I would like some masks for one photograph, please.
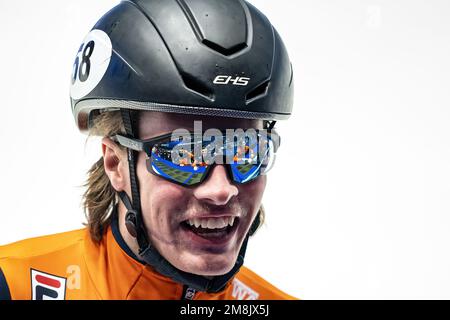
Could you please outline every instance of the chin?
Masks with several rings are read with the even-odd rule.
[[[234,267],[237,257],[235,254],[216,256],[208,254],[201,256],[194,256],[184,263],[180,263],[180,265],[175,267],[181,270],[190,273],[205,276],[216,276],[223,275],[229,272]]]

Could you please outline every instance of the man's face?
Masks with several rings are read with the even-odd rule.
[[[151,242],[168,261],[177,268],[186,272],[208,276],[226,274],[234,265],[243,242],[260,207],[267,177],[263,176],[243,185],[233,183],[228,176],[224,165],[214,165],[208,177],[202,184],[192,187],[181,186],[149,173],[146,167],[146,156],[142,151],[138,156],[137,172],[140,189],[142,211]],[[142,112],[139,124],[139,137],[144,140],[167,133],[179,128],[184,128],[192,131],[194,127],[194,120],[201,120],[203,130],[210,128],[224,129],[229,128],[262,128],[262,121],[253,120],[190,116],[165,113],[149,112]],[[195,222],[195,218],[204,224],[234,220],[234,226],[227,228],[226,232],[201,236],[188,227],[187,221]]]

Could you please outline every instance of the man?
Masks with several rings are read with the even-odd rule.
[[[72,110],[79,130],[102,137],[102,157],[89,171],[84,202],[88,223],[85,229],[23,241],[0,248],[0,299],[293,299],[289,295],[276,288],[243,266],[248,239],[262,223],[264,214],[261,202],[266,182],[266,174],[273,162],[280,139],[274,129],[275,120],[289,118],[293,103],[293,73],[286,50],[279,36],[265,16],[247,2],[236,0],[137,0],[122,2],[100,19],[80,46],[73,68],[71,91]]]

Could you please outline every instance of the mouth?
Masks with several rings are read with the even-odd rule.
[[[225,244],[232,238],[236,231],[240,221],[239,217],[233,217],[228,217],[200,218],[196,218],[183,221],[181,224],[182,229],[186,232],[190,239],[196,243],[205,244]]]

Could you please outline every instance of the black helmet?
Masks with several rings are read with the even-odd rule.
[[[135,136],[136,121],[129,110],[142,110],[253,119],[272,120],[286,119],[290,116],[293,105],[293,72],[286,49],[279,35],[265,16],[250,4],[242,0],[132,0],[122,2],[102,17],[87,36],[78,51],[73,68],[71,92],[72,111],[80,130],[88,131],[95,115],[105,111],[121,110],[127,135]],[[171,265],[149,242],[140,207],[139,185],[136,174],[136,152],[128,148],[128,155],[132,195],[131,199],[124,191],[118,194],[128,211],[125,218],[128,231],[138,241],[140,257],[162,274],[200,291],[215,292],[222,290],[243,264],[248,238],[254,230],[253,226],[245,239],[233,268],[225,275],[209,278],[184,272]]]
[[[252,5],[242,0],[135,0],[123,1],[100,19],[85,39],[79,50],[73,68],[71,92],[72,111],[80,130],[86,131],[95,114],[107,110],[130,109],[270,120],[286,119],[290,116],[293,104],[293,72],[286,49],[279,35],[265,16]]]

